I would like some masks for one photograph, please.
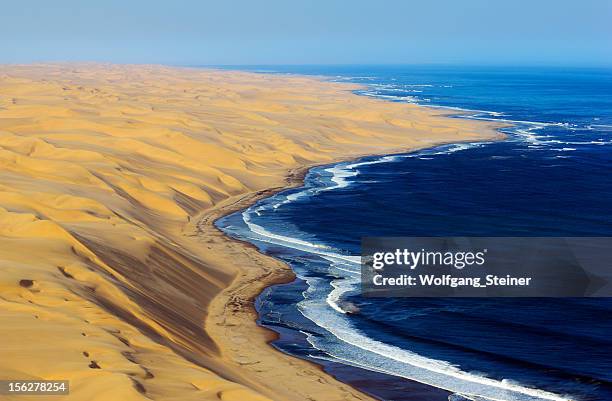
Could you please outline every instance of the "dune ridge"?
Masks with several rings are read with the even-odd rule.
[[[383,154],[455,141],[492,139],[499,136],[491,123],[446,118],[443,111],[370,99],[352,94],[355,85],[325,82],[318,78],[154,66],[153,65],[73,64],[0,65],[0,379],[70,379],[72,400],[231,400],[370,399],[305,362],[290,358],[265,345],[273,336],[255,325],[252,298],[269,283],[292,277],[286,266],[222,235],[212,225],[215,218],[282,187],[299,183],[300,174],[306,167],[367,154]],[[28,400],[20,396],[6,399]]]

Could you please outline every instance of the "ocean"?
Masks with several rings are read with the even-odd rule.
[[[362,298],[359,293],[359,259],[361,238],[365,236],[612,236],[612,69],[407,66],[319,66],[265,67],[257,66],[244,69],[265,73],[323,75],[330,80],[364,84],[359,95],[457,110],[455,117],[509,122],[506,141],[451,144],[400,155],[382,155],[310,169],[303,187],[283,191],[244,210],[218,220],[216,224],[230,236],[251,242],[266,253],[287,262],[298,276],[294,282],[270,287],[256,300],[260,324],[280,333],[273,345],[285,352],[318,363],[332,375],[380,399],[391,400],[612,400],[612,298],[477,298]],[[359,313],[345,313],[348,305]]]

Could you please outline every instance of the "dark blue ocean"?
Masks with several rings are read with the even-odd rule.
[[[507,121],[513,126],[501,130],[509,136],[501,142],[451,144],[407,154],[372,157],[311,169],[303,187],[286,191],[261,201],[247,210],[223,218],[216,223],[230,235],[252,242],[265,252],[287,262],[299,277],[292,283],[270,287],[258,298],[259,323],[281,333],[274,345],[283,351],[317,362],[335,376],[379,398],[390,400],[445,400],[460,395],[473,400],[612,400],[612,299],[440,299],[408,298],[392,299],[362,298],[359,293],[359,266],[360,242],[362,236],[612,236],[612,70],[547,68],[365,67],[252,67],[251,71],[324,75],[331,80],[365,84],[358,94],[402,102],[457,109],[458,117]],[[347,304],[359,313],[345,314]]]

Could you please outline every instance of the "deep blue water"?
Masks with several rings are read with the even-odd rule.
[[[384,399],[412,399],[411,382],[391,378],[400,377],[482,400],[612,400],[612,299],[366,299],[359,296],[357,257],[362,236],[612,236],[612,70],[588,69],[413,67],[367,67],[253,67],[256,71],[325,75],[331,80],[357,82],[367,86],[359,95],[381,97],[390,101],[459,108],[463,117],[509,121],[514,125],[504,129],[509,139],[500,142],[448,145],[409,154],[369,158],[311,169],[302,188],[289,190],[262,201],[247,210],[221,219],[218,223],[228,234],[253,242],[264,251],[289,263],[299,277],[295,282],[270,288],[258,298],[259,322],[282,333],[275,345],[286,352],[319,361],[338,377]],[[432,391],[418,396],[424,400],[445,400],[448,393]],[[358,314],[343,314],[346,304],[358,309]],[[364,368],[344,370],[337,363]]]

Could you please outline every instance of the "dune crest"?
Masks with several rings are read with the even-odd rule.
[[[83,64],[0,65],[0,377],[16,379],[70,379],[72,400],[206,400],[321,399],[369,399],[304,362],[295,360],[264,346],[271,334],[255,326],[250,300],[266,283],[288,277],[286,267],[220,235],[211,225],[215,217],[255,199],[262,191],[283,187],[291,170],[366,154],[381,154],[461,140],[478,140],[497,137],[493,124],[446,118],[442,111],[360,97],[350,93],[357,86],[325,82],[316,78],[261,75],[248,73],[151,66]]]

